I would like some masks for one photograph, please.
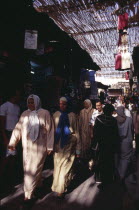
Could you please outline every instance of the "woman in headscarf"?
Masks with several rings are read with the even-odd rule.
[[[84,102],[84,109],[81,110],[79,118],[79,131],[81,142],[81,157],[86,160],[90,159],[90,152],[91,144],[91,140],[93,136],[93,132],[92,127],[89,122],[90,122],[91,117],[94,111],[93,107],[92,109],[92,104],[90,100],[88,99],[87,98]]]
[[[133,125],[132,118],[128,117],[125,115],[125,111],[123,106],[119,106],[118,108],[117,106],[117,114],[118,116],[116,117],[118,125],[118,129],[120,138],[119,151],[119,157],[118,164],[117,168],[119,173],[120,178],[124,185],[124,183],[125,179],[128,174],[129,167],[131,162],[132,153],[133,149],[132,140],[133,142]]]
[[[73,168],[73,164],[76,154],[79,156],[80,152],[80,146],[76,116],[73,112],[68,113],[67,109],[68,103],[68,101],[66,97],[61,97],[59,103],[60,110],[55,112],[53,116],[55,127],[55,133],[54,162],[54,171],[53,178],[52,191],[57,193],[58,198],[59,197],[63,197],[63,195],[66,191],[69,183],[71,181]]]
[[[18,142],[22,139],[23,152],[23,156],[24,178],[24,189],[25,199],[24,197],[25,202],[29,201],[33,197],[33,193],[35,189],[39,183],[41,178],[41,174],[43,167],[47,154],[50,154],[53,149],[54,137],[54,126],[49,112],[48,111],[41,108],[40,99],[37,95],[30,95],[27,100],[27,102],[28,110],[24,111],[21,116],[18,123],[13,131],[8,148],[11,150],[15,150],[15,148]]]

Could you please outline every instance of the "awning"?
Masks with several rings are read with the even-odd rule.
[[[93,60],[103,70],[101,71],[110,72],[114,71],[114,66],[115,62],[114,55],[117,49],[118,37],[117,25],[118,19],[117,15],[124,11],[128,13],[129,19],[128,36],[129,50],[132,54],[133,47],[139,44],[139,1],[135,0],[118,0],[114,1],[110,0],[104,0],[100,1],[96,0],[34,0],[34,7],[37,11],[42,12],[46,12],[54,21],[60,28],[66,32],[77,41],[81,48],[87,51]]]

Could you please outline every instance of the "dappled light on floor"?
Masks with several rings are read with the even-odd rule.
[[[126,208],[126,210],[134,210],[133,205],[133,201],[130,193],[125,193],[123,189],[117,181],[107,186],[102,190],[98,188],[99,184],[95,183],[94,174],[75,187],[71,192],[67,192],[64,199],[58,199],[56,193],[51,191],[51,188],[53,176],[53,170],[48,169],[43,171],[42,176],[42,181],[43,185],[41,189],[42,196],[37,199],[32,208],[32,210],[45,210],[43,209],[52,210],[89,210],[93,209],[98,210],[104,210],[104,208],[108,210],[124,210],[125,206],[129,203],[129,208]],[[3,209],[18,210],[23,200],[24,195],[23,190],[23,184],[15,186],[14,192],[9,195],[1,200],[1,204]],[[127,179],[128,189],[133,194],[135,191],[135,184],[130,183],[131,178],[130,176],[128,181]]]

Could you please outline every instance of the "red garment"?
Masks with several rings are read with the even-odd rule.
[[[118,53],[115,57],[115,70],[121,70],[121,65],[122,59],[121,61],[122,58],[121,53]]]
[[[126,81],[127,80],[129,80],[129,74],[128,70],[125,74]]]
[[[120,32],[119,35],[118,46],[122,45],[121,44],[121,38],[122,34]]]
[[[128,27],[128,13],[125,13],[118,16],[118,30],[122,30]]]

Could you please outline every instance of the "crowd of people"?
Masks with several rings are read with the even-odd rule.
[[[27,99],[27,109],[20,116],[20,109],[18,105],[20,99],[17,94],[12,94],[7,102],[3,103],[0,107],[0,145],[1,149],[0,156],[0,167],[1,183],[4,183],[5,178],[5,174],[10,172],[10,176],[14,178],[12,179],[13,186],[16,182],[16,171],[12,172],[14,167],[21,172],[19,176],[21,176],[22,172],[19,162],[23,158],[24,188],[24,200],[23,207],[28,206],[34,197],[34,193],[37,187],[41,186],[41,176],[45,161],[48,155],[52,154],[54,165],[52,191],[57,193],[58,198],[63,198],[71,181],[74,177],[74,169],[75,161],[81,159],[89,170],[96,174],[96,182],[101,183],[97,186],[102,189],[116,180],[126,189],[125,181],[130,173],[136,174],[137,188],[137,200],[139,200],[138,192],[139,180],[139,163],[138,159],[139,149],[139,111],[138,107],[134,107],[130,102],[127,106],[123,96],[119,96],[115,101],[106,100],[104,105],[100,100],[95,100],[95,107],[93,107],[91,100],[87,99],[83,101],[83,108],[76,113],[68,108],[69,100],[66,96],[59,98],[59,107],[56,112],[52,113],[41,107],[41,101],[38,95],[31,94]],[[134,152],[133,143],[135,139],[135,155],[137,163],[137,167],[133,168],[133,156]]]

